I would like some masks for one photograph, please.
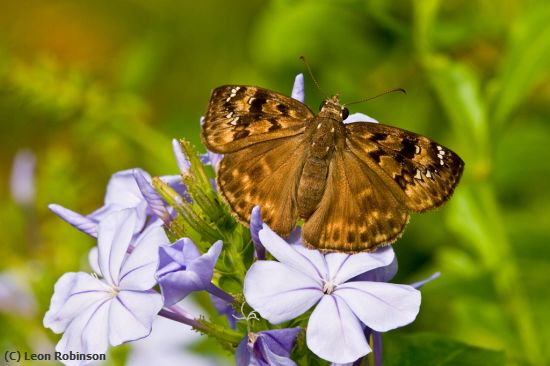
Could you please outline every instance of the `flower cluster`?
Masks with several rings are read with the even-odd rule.
[[[82,215],[56,204],[49,205],[51,210],[74,227],[97,239],[97,246],[91,249],[89,259],[92,274],[81,272],[64,274],[56,283],[50,307],[44,318],[44,326],[63,335],[56,348],[61,353],[97,354],[106,352],[108,348],[147,337],[157,316],[174,320],[214,338],[225,347],[234,350],[236,365],[285,365],[308,364],[317,357],[340,365],[355,362],[374,350],[376,363],[380,365],[381,333],[411,323],[419,312],[421,296],[417,288],[425,282],[407,286],[389,283],[397,271],[397,262],[391,246],[374,252],[353,254],[326,253],[306,248],[301,241],[299,228],[285,241],[261,221],[261,207],[254,207],[249,230],[237,223],[220,198],[205,166],[210,165],[215,173],[222,156],[209,152],[199,156],[187,141],[173,141],[173,147],[180,174],[153,178],[141,169],[126,170],[114,174],[109,181],[103,206],[90,214]],[[191,315],[180,302],[198,290],[208,292],[216,309],[224,316],[212,319]],[[303,76],[298,74],[292,93],[293,98],[303,101]],[[363,115],[353,114],[345,122],[366,120],[377,122]],[[68,365],[83,365],[90,361],[84,359],[64,361]]]

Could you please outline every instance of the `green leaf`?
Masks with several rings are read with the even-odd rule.
[[[506,359],[504,351],[498,351],[481,348],[462,343],[452,339],[438,335],[424,333],[426,334],[404,335],[394,335],[390,334],[384,336],[384,349],[383,360],[385,366],[399,366],[420,365],[443,366],[461,366],[465,365],[472,366],[482,366],[489,365],[496,366],[505,364]]]
[[[480,84],[478,75],[471,69],[464,64],[455,62],[443,56],[431,56],[424,61],[432,85],[444,110],[453,126],[454,132],[458,138],[460,145],[459,153],[474,172],[476,176],[484,176],[487,172],[489,144],[489,133],[485,105],[480,94]]]
[[[540,80],[540,75],[546,73],[550,62],[550,29],[548,25],[550,21],[550,9],[546,4],[540,3],[540,6],[533,8],[517,21],[512,28],[510,43],[497,79],[493,86],[493,102],[491,110],[492,120],[496,127],[502,127],[509,119],[510,114],[528,97],[531,90]]]

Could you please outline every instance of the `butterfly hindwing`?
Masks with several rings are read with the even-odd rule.
[[[226,153],[236,151],[256,143],[295,135],[303,132],[307,121],[313,118],[314,114],[302,103],[292,98],[276,92],[253,86],[241,86],[226,85],[217,88],[213,91],[204,121],[202,132],[202,139],[209,150],[219,153]]]
[[[404,192],[406,197],[405,202],[409,209],[416,212],[422,212],[439,206],[449,199],[461,176],[465,163],[452,151],[423,136],[391,126],[373,123],[358,122],[356,123],[346,124],[347,138],[347,145],[352,152],[374,170],[380,173],[387,182],[394,182],[392,189],[395,191],[397,187]]]
[[[296,194],[301,171],[305,160],[305,151],[302,147],[302,136],[298,135],[259,143],[225,155],[220,164],[217,177],[217,182],[219,190],[241,222],[248,225],[252,208],[256,205],[260,205],[263,220],[274,230],[281,235],[286,236],[295,228],[297,219]]]
[[[335,250],[349,252],[370,251],[381,245],[389,244],[397,239],[403,230],[409,218],[408,210],[400,198],[395,196],[384,181],[371,169],[348,150],[337,150],[332,157],[330,164],[325,192],[316,210],[307,220],[302,229],[302,235],[305,243],[309,246],[324,250]]]

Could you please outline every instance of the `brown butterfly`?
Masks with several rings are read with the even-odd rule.
[[[343,120],[348,116],[348,109],[339,102],[338,96],[325,100],[317,116],[304,104],[280,93],[258,87],[225,85],[213,90],[203,125],[202,139],[207,148],[217,153],[225,154],[218,168],[217,179],[218,189],[240,221],[248,226],[252,207],[260,205],[263,220],[277,233],[284,237],[292,233],[298,219],[303,219],[302,237],[306,245],[323,250],[347,252],[370,251],[393,242],[399,237],[409,219],[409,211],[422,212],[439,206],[450,197],[462,174],[464,163],[454,152],[423,136],[383,124],[360,122],[344,124]]]

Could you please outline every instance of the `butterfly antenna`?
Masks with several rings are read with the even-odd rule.
[[[312,71],[305,57],[304,56],[300,56],[300,60],[304,63],[308,71],[310,76],[314,82],[319,91],[324,95],[326,99],[330,99],[329,98],[328,96],[320,86],[319,84],[313,75]]]
[[[397,88],[389,90],[388,90],[375,96],[363,99],[356,101],[351,102],[343,104],[341,105],[345,106],[349,105],[354,104],[365,102],[379,97],[390,93],[397,92],[401,92],[405,94],[407,94],[405,89],[401,88]]]

